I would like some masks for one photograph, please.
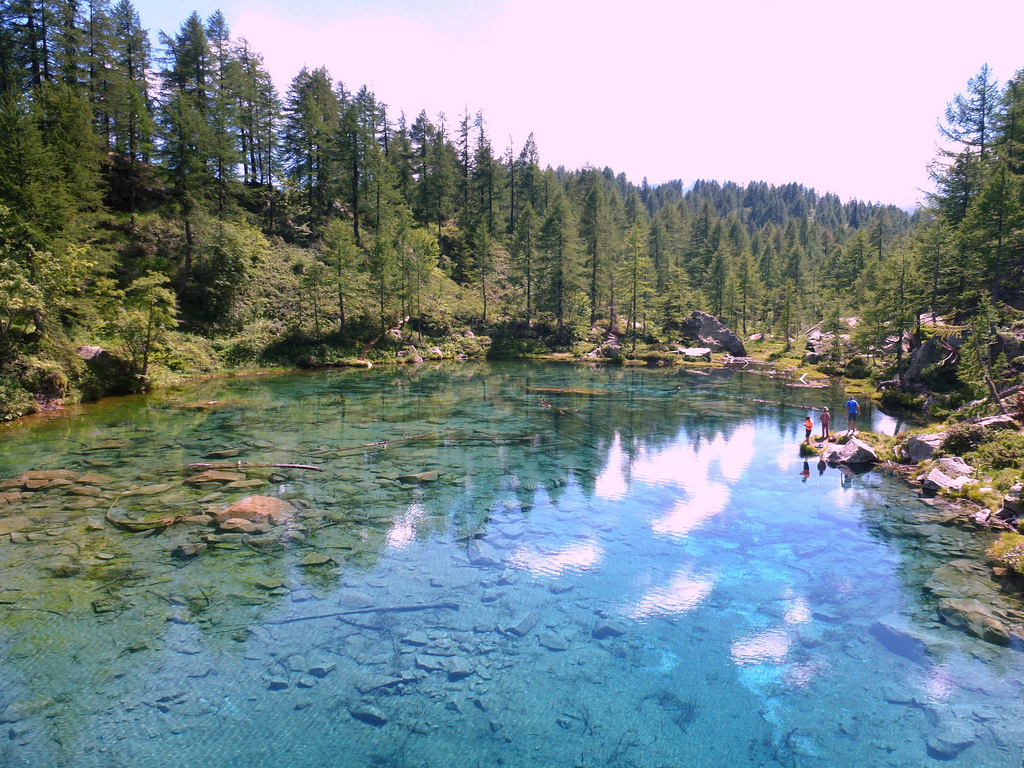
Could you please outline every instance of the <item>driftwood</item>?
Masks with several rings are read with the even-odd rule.
[[[200,462],[188,464],[188,468],[197,469],[236,469],[259,468],[284,468],[301,469],[321,472],[324,470],[318,466],[286,463],[251,463],[239,461],[235,463],[206,463]]]
[[[394,613],[441,609],[459,610],[458,603],[445,601],[436,603],[407,605],[383,607],[371,607],[319,614],[266,621],[265,624],[280,625],[318,619],[335,618],[353,615],[376,613]]]

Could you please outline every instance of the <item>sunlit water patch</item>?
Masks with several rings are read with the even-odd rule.
[[[860,475],[798,458],[807,408],[842,405],[843,393],[789,388],[759,376],[557,366],[466,364],[452,367],[342,372],[214,382],[82,409],[78,414],[5,428],[0,467],[0,706],[2,766],[162,767],[167,766],[830,766],[1021,766],[1024,729],[1018,713],[1024,667],[1020,651],[979,640],[944,622],[939,601],[986,594],[1011,619],[1021,607],[971,568],[988,539],[949,525],[949,517],[879,471]],[[230,505],[255,495],[282,515],[272,522],[211,519]]]

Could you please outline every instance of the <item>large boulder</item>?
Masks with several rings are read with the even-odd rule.
[[[823,452],[823,458],[827,463],[850,465],[877,463],[878,458],[873,449],[865,443],[856,438],[851,438],[845,445],[831,445]]]
[[[959,475],[955,477],[950,477],[938,468],[933,468],[924,479],[921,486],[926,490],[935,492],[944,491],[960,491],[965,485],[978,483],[967,475]]]
[[[746,357],[745,347],[739,337],[725,326],[716,317],[701,311],[694,311],[689,317],[682,321],[680,329],[684,336],[699,341],[702,346],[721,351],[725,351],[736,357]]]
[[[934,466],[948,476],[955,478],[963,476],[971,476],[974,472],[974,468],[969,465],[959,456],[954,456],[950,457],[944,457],[935,461]]]
[[[953,365],[957,359],[957,352],[964,341],[961,337],[953,335],[945,338],[931,337],[910,352],[908,368],[904,373],[904,380],[913,384],[921,383],[923,374],[926,370]]]
[[[941,445],[946,436],[945,432],[934,434],[911,435],[902,446],[902,458],[905,463],[911,463],[915,464],[931,458],[933,454]]]

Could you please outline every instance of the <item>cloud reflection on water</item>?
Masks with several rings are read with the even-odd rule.
[[[711,576],[691,573],[688,568],[675,573],[668,585],[649,589],[629,611],[630,618],[638,619],[669,615],[689,611],[697,607],[703,599],[707,597],[713,589],[715,581]]]
[[[522,547],[516,550],[512,555],[509,562],[512,567],[522,570],[527,570],[536,575],[558,576],[568,571],[583,571],[591,569],[600,562],[604,553],[604,548],[592,539],[573,543],[565,547],[552,551]]]

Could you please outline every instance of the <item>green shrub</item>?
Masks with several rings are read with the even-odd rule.
[[[10,378],[0,377],[0,422],[7,422],[38,411],[39,406],[32,394]]]
[[[964,457],[971,465],[990,467],[995,470],[1013,469],[1018,470],[1024,469],[1024,434],[1011,430],[1001,430],[992,434],[990,438],[978,444],[973,450],[968,452]]]
[[[513,359],[545,354],[548,349],[537,339],[503,337],[493,339],[487,351],[487,359]]]
[[[855,356],[848,361],[844,367],[844,374],[847,378],[858,379],[868,378],[871,372],[870,363],[862,356]]]
[[[980,425],[963,422],[954,425],[947,431],[946,436],[941,446],[941,453],[947,455],[962,456],[975,449],[985,441],[987,436],[987,430]]]

